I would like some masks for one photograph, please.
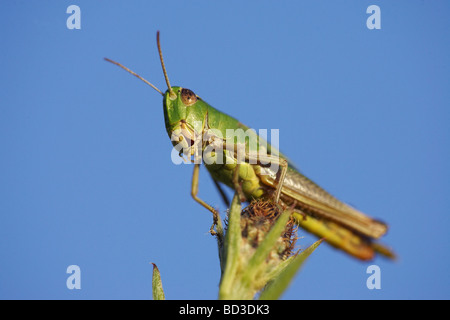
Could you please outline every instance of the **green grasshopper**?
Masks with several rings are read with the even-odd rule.
[[[390,249],[374,241],[384,235],[388,228],[387,224],[371,218],[337,199],[298,171],[287,158],[254,132],[234,118],[214,108],[189,89],[170,85],[162,54],[158,30],[157,35],[157,45],[163,72],[168,89],[164,93],[145,79],[121,64],[107,58],[104,59],[117,65],[145,82],[162,95],[166,130],[180,156],[193,156],[198,160],[198,153],[208,149],[213,150],[203,154],[203,161],[225,202],[229,204],[220,184],[224,184],[233,189],[240,195],[241,200],[264,199],[272,199],[281,206],[293,208],[293,217],[300,227],[324,239],[333,246],[361,260],[371,260],[377,252],[390,258],[395,257]],[[194,200],[213,213],[216,219],[218,212],[198,196],[198,188],[199,172],[201,161],[194,161],[191,194]],[[247,140],[243,140],[229,134],[230,129],[240,129],[250,133]],[[244,155],[238,158],[238,146],[244,146]],[[257,141],[256,147],[249,144],[252,139]],[[206,135],[206,139],[197,139]],[[217,161],[219,154],[222,161]],[[267,153],[261,152],[263,148]]]

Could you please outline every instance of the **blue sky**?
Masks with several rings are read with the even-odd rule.
[[[400,258],[395,263],[379,258],[363,264],[323,244],[317,249],[282,298],[291,299],[449,299],[449,207],[450,34],[448,1],[354,1],[171,1],[169,6],[162,1],[9,1],[0,3],[0,32],[1,36],[0,83],[0,299],[151,299],[152,261],[159,266],[167,299],[216,299],[220,274],[216,243],[208,233],[211,222],[209,213],[193,201],[190,195],[192,165],[175,166],[170,159],[171,144],[164,127],[161,96],[132,76],[103,61],[106,56],[128,66],[165,91],[165,86],[156,49],[155,33],[159,29],[170,83],[190,88],[210,104],[256,129],[280,129],[280,148],[309,177],[342,200],[388,223],[391,229],[382,241],[394,247]],[[225,209],[204,167],[201,172],[199,195],[224,213]],[[67,6],[74,4],[81,8],[81,30],[69,30],[66,26]],[[68,290],[66,284],[68,265],[78,265],[81,270],[81,290]],[[381,270],[381,290],[368,290],[366,268],[375,263]],[[367,29],[367,6],[374,4],[381,8],[381,30]],[[315,237],[302,232],[298,245],[304,248],[315,241]]]

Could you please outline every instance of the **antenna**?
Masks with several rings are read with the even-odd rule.
[[[144,82],[150,86],[162,95],[164,96],[164,94],[155,86],[148,81],[137,74],[131,70],[119,63],[110,59],[106,58],[103,59],[118,66],[122,68]]]
[[[170,98],[176,98],[176,95],[171,87],[164,63],[161,47],[160,42],[160,33],[158,29],[157,34],[157,42],[158,50],[160,57],[161,64],[166,82],[169,92]]]

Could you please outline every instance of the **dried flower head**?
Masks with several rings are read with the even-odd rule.
[[[241,212],[241,222],[242,238],[247,240],[248,243],[254,248],[258,247],[264,237],[269,231],[282,212],[278,206],[271,201],[263,200],[254,200]],[[275,252],[278,254],[279,258],[283,260],[292,255],[294,250],[295,245],[297,238],[297,226],[292,218],[287,221],[286,226],[277,243]]]

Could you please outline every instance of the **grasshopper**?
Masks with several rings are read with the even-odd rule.
[[[170,85],[162,54],[158,30],[157,35],[157,45],[163,72],[168,89],[164,93],[152,84],[131,70],[119,63],[106,58],[104,59],[124,69],[149,85],[163,96],[164,118],[167,132],[180,156],[197,157],[198,153],[209,148],[214,151],[203,155],[203,161],[194,161],[194,170],[192,180],[191,194],[194,200],[213,213],[216,220],[219,213],[198,196],[198,186],[200,163],[204,163],[225,202],[230,204],[220,184],[227,185],[238,193],[242,201],[256,199],[272,199],[281,206],[293,208],[293,216],[298,226],[321,238],[333,246],[361,260],[372,260],[377,252],[390,258],[394,258],[394,254],[386,247],[375,241],[387,232],[388,226],[384,223],[370,217],[337,199],[298,171],[287,158],[251,130],[247,140],[241,141],[227,132],[231,129],[241,129],[247,132],[249,128],[234,118],[214,108],[189,89]],[[243,156],[239,157],[236,145],[244,146]],[[257,140],[256,147],[252,147],[248,141]],[[262,141],[267,145],[261,149]],[[197,139],[206,135],[206,139]],[[222,161],[217,161],[219,154]],[[263,149],[267,152],[260,152]]]

